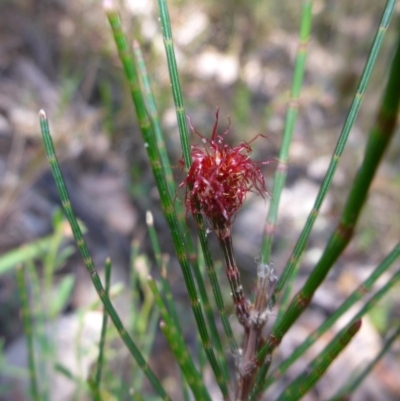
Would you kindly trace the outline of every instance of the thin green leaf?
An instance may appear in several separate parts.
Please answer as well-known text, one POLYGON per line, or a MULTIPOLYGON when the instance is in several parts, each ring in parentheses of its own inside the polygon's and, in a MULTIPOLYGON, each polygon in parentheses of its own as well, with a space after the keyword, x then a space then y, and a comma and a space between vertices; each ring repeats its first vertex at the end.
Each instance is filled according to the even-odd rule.
MULTIPOLYGON (((148 320, 146 327, 146 331, 144 334, 144 338, 142 342, 141 347, 142 353, 147 360, 149 358, 153 347, 157 332, 159 319, 159 313, 157 308, 153 308, 152 312, 148 320)), ((135 374, 133 387, 139 392, 142 392, 143 387, 145 383, 144 380, 144 376, 141 371, 135 374)))
POLYGON ((4 254, 0 258, 0 275, 5 273, 15 268, 16 265, 30 261, 37 258, 43 257, 46 253, 51 245, 53 239, 53 235, 50 235, 43 238, 39 239, 27 244, 22 245, 4 254))
POLYGON ((57 290, 51 296, 51 302, 49 306, 48 314, 50 319, 57 317, 65 307, 72 293, 75 283, 75 277, 71 274, 65 276, 57 286, 57 290))

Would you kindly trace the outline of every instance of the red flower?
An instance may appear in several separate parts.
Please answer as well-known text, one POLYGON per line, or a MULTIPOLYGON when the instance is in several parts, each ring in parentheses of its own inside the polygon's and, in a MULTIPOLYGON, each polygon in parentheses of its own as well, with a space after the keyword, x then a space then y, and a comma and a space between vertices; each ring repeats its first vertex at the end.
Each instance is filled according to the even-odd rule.
POLYGON ((224 143, 224 136, 229 132, 229 126, 222 136, 217 134, 219 108, 216 113, 216 119, 210 141, 205 138, 195 130, 189 121, 190 126, 192 131, 201 137, 203 142, 209 145, 203 148, 196 146, 191 146, 191 153, 193 161, 186 178, 179 187, 186 186, 185 201, 187 212, 198 213, 204 213, 215 229, 230 228, 237 212, 242 205, 249 191, 256 192, 264 197, 268 192, 259 165, 264 163, 255 163, 249 158, 252 150, 247 142, 234 147, 224 143))

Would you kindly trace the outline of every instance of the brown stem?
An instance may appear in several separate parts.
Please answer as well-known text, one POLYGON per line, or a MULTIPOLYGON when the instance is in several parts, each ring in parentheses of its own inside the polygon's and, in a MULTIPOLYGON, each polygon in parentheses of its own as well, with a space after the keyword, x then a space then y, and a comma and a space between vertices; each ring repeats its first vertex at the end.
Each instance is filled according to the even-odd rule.
POLYGON ((265 341, 262 335, 263 328, 268 319, 269 313, 267 306, 271 290, 271 284, 277 280, 273 273, 273 268, 267 265, 260 263, 258 267, 258 278, 256 295, 254 306, 249 302, 244 295, 243 288, 241 284, 239 271, 234 258, 231 231, 229 226, 224 225, 221 227, 214 227, 221 248, 223 252, 226 268, 226 274, 231 288, 233 301, 235 308, 238 320, 245 330, 243 345, 237 366, 238 380, 235 396, 236 401, 247 400, 253 388, 255 380, 259 367, 256 357, 258 351, 265 341))
POLYGON ((237 317, 240 324, 244 327, 246 332, 247 332, 250 326, 250 314, 249 303, 244 294, 240 278, 240 273, 236 264, 234 257, 230 228, 225 227, 222 229, 217 229, 216 232, 220 246, 223 252, 226 268, 226 273, 230 286, 237 317))
POLYGON ((271 266, 260 263, 258 267, 258 280, 255 301, 251 311, 250 326, 249 332, 246 334, 243 349, 242 359, 238 366, 239 376, 239 382, 236 391, 235 399, 238 401, 247 400, 253 388, 258 370, 260 366, 257 362, 256 355, 258 351, 266 341, 262 335, 262 330, 268 319, 269 315, 269 309, 267 308, 269 297, 272 291, 272 284, 277 281, 271 266))

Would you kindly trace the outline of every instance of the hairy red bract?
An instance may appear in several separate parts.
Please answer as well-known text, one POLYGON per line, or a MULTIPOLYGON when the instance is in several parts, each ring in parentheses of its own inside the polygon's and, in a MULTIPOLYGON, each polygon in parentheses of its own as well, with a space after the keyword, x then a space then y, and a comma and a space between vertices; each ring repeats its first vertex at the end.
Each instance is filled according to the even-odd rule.
POLYGON ((253 162, 250 158, 252 150, 248 142, 233 147, 223 141, 230 127, 221 135, 217 135, 219 109, 216 113, 216 120, 210 141, 203 137, 190 125, 193 132, 200 136, 207 145, 203 147, 195 146, 191 147, 192 163, 186 178, 180 186, 186 186, 185 197, 185 204, 188 212, 203 213, 215 228, 229 227, 232 223, 238 210, 242 205, 249 191, 257 192, 264 197, 268 192, 266 188, 264 178, 259 166, 261 163, 253 162))

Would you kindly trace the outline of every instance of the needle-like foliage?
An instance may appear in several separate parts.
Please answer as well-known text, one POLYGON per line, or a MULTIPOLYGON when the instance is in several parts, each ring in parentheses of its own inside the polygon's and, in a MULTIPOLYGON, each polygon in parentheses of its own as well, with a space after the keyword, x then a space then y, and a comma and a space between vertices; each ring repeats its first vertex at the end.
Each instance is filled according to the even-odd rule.
MULTIPOLYGON (((351 239, 374 175, 395 131, 400 102, 400 34, 389 76, 373 129, 370 132, 365 155, 339 220, 320 259, 316 264, 297 294, 290 299, 289 282, 300 267, 300 261, 358 113, 396 3, 395 0, 388 0, 371 47, 355 96, 312 209, 286 266, 275 268, 271 262, 279 202, 286 179, 289 157, 305 69, 307 46, 311 33, 313 1, 304 0, 293 82, 272 194, 266 186, 261 168, 267 161, 255 161, 251 158, 256 139, 233 146, 226 141, 230 126, 221 134, 218 131, 219 108, 216 113, 216 119, 210 137, 199 133, 186 115, 166 0, 157 0, 183 155, 180 164, 186 175, 179 187, 175 184, 156 104, 150 88, 150 80, 138 40, 133 40, 133 49, 130 49, 121 21, 112 0, 103 1, 127 82, 177 260, 178 260, 195 324, 191 331, 201 346, 197 358, 187 342, 184 318, 180 314, 175 292, 168 278, 170 265, 162 253, 164 244, 160 244, 152 214, 147 212, 147 225, 160 279, 149 276, 147 281, 131 275, 132 308, 131 329, 134 334, 141 314, 136 306, 141 302, 136 292, 137 284, 146 289, 142 310, 149 321, 152 315, 152 325, 144 324, 140 331, 152 326, 149 343, 141 349, 123 324, 109 297, 109 274, 112 263, 108 259, 106 288, 103 287, 70 203, 68 192, 55 153, 45 112, 40 112, 40 125, 47 154, 64 209, 92 282, 118 333, 143 372, 132 380, 140 392, 134 394, 135 399, 148 399, 141 375, 146 375, 153 388, 162 400, 170 399, 161 381, 149 366, 148 356, 153 343, 157 318, 163 318, 159 325, 180 372, 180 383, 185 401, 190 398, 189 391, 195 400, 257 401, 345 312, 373 288, 373 285, 400 255, 398 244, 359 288, 356 289, 343 303, 289 358, 268 375, 274 352, 298 318, 307 308, 324 279, 351 239), (236 216, 250 191, 266 199, 272 198, 257 266, 254 294, 248 295, 242 284, 240 270, 235 258, 235 244, 232 232, 236 216), (208 241, 216 241, 220 247, 240 332, 234 333, 226 312, 223 298, 224 283, 219 284, 208 241), (193 216, 202 249, 195 250, 187 222, 193 216), (282 301, 276 323, 266 331, 267 324, 276 303, 278 305, 285 290, 288 303, 282 301), (201 267, 204 261, 217 309, 215 311, 201 267), (200 144, 189 145, 189 128, 200 139, 200 144), (225 351, 225 340, 233 353, 234 363, 230 364, 225 351), (203 216, 211 226, 213 233, 207 237, 203 216), (184 188, 183 202, 179 201, 179 189, 184 188), (219 330, 218 314, 223 329, 219 330), (212 379, 216 386, 209 385, 212 379)), ((400 280, 400 272, 393 273, 391 280, 374 293, 363 306, 332 339, 313 361, 309 362, 308 369, 285 387, 278 400, 298 400, 315 385, 336 357, 338 357, 361 327, 361 318, 400 280)), ((104 320, 96 375, 91 387, 96 401, 102 399, 102 368, 105 362, 105 330, 107 323, 106 314, 104 320)), ((32 338, 28 336, 31 391, 34 399, 38 398, 32 338)), ((23 306, 24 330, 29 331, 26 286, 22 270, 17 271, 23 306)), ((385 354, 399 333, 399 329, 390 337, 379 356, 385 354)), ((356 387, 354 384, 344 387, 344 393, 356 387)), ((138 245, 133 246, 133 255, 138 255, 138 245)), ((357 385, 366 374, 356 380, 357 385)))

